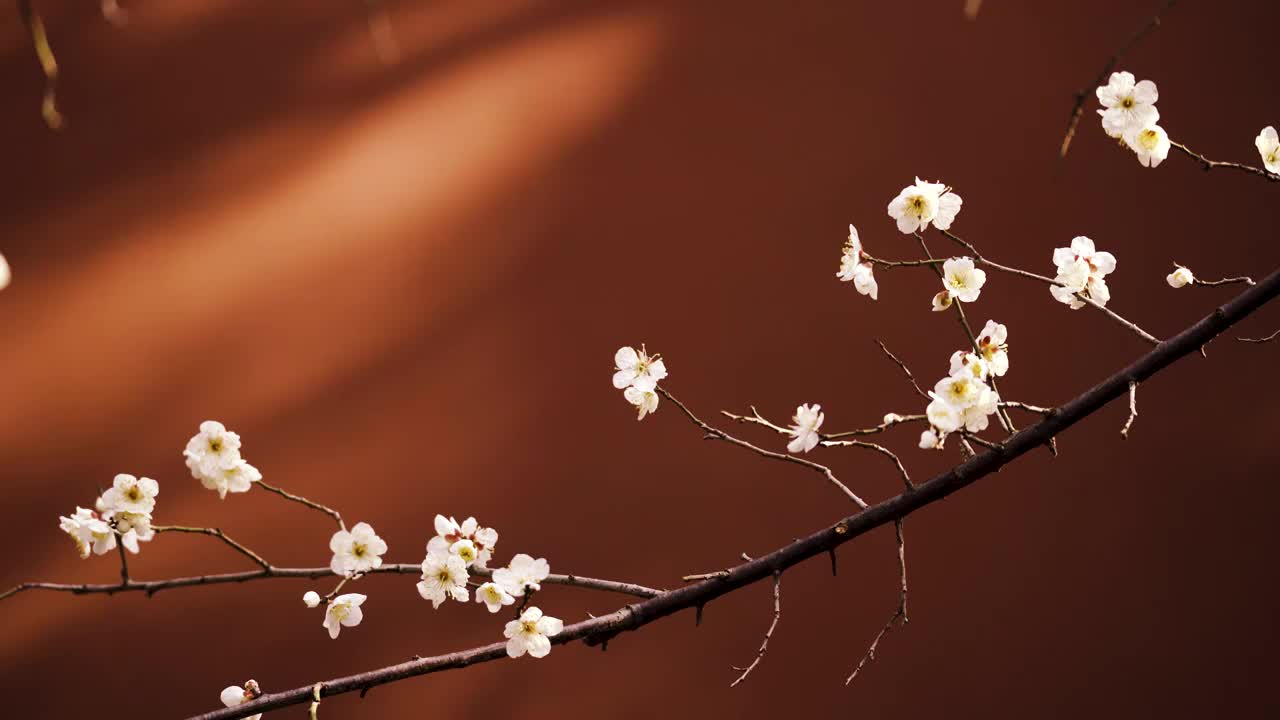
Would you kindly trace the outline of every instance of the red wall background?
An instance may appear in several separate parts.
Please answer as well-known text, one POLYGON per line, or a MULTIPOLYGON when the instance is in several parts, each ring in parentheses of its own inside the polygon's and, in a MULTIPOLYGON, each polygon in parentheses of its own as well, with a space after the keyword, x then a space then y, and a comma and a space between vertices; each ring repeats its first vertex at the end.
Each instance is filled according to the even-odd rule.
MULTIPOLYGON (((0 580, 112 581, 115 557, 79 561, 56 522, 124 471, 161 480, 156 522, 218 526, 281 565, 326 564, 329 522, 259 490, 221 502, 187 475, 180 452, 202 419, 218 418, 243 435, 245 456, 272 481, 374 524, 396 561, 419 561, 436 512, 477 518, 500 529, 499 558, 523 551, 550 558, 553 569, 667 586, 812 531, 850 509, 812 474, 704 441, 668 406, 640 425, 608 381, 615 348, 643 342, 667 357, 671 390, 705 416, 754 404, 779 421, 801 402, 822 402, 833 430, 922 407, 870 340, 880 337, 929 382, 963 341, 952 319, 927 312, 936 280, 920 271, 880 272, 881 300, 874 304, 834 278, 849 221, 877 256, 912 256, 884 206, 915 175, 951 183, 966 200, 955 230, 1000 261, 1048 273, 1052 249, 1083 233, 1119 257, 1111 307, 1168 336, 1233 294, 1232 288, 1171 290, 1163 283, 1174 259, 1208 278, 1275 267, 1277 187, 1175 158, 1147 171, 1100 132, 1092 101, 1068 159, 1055 158, 1073 95, 1158 3, 986 1, 976 21, 965 20, 961 3, 386 2, 402 57, 393 67, 378 61, 361 2, 127 2, 128 26, 109 26, 90 2, 40 2, 61 64, 65 131, 51 134, 38 117, 42 81, 16 14, 0 13, 1 250, 14 267, 14 284, 0 295, 0 467, 5 492, 0 580)), ((1122 442, 1119 404, 1060 438, 1061 458, 1040 453, 907 521, 912 618, 850 689, 841 683, 896 602, 892 532, 881 531, 842 550, 838 579, 817 561, 785 574, 782 621, 761 667, 733 691, 731 665, 750 661, 770 616, 766 583, 709 605, 701 629, 686 612, 595 650, 574 643, 543 661, 500 662, 324 701, 321 717, 396 717, 438 711, 457 717, 774 717, 781 713, 899 717, 1274 716, 1276 660, 1276 347, 1221 340, 1143 386, 1133 437, 1122 442)), ((362 579, 367 620, 331 642, 300 594, 329 584, 289 580, 114 597, 28 593, 5 600, 0 629, 0 684, 14 716, 62 718, 102 709, 142 717, 178 717, 216 707, 219 689, 253 676, 269 691, 499 639, 502 624, 474 605, 430 610, 406 576, 362 579)), ((1121 65, 1160 84, 1163 127, 1212 158, 1258 162, 1251 139, 1280 116, 1274 80, 1274 2, 1183 3, 1121 65)), ((1145 350, 1140 342, 1093 312, 1068 312, 1041 287, 994 275, 971 314, 1008 324, 1013 362, 1005 396, 1046 405, 1064 401, 1145 350)), ((137 578, 244 569, 244 561, 206 537, 162 537, 131 562, 137 578)), ((863 497, 883 499, 899 486, 881 457, 826 449, 820 455, 863 497)), ((621 598, 554 587, 537 603, 568 622, 615 608, 621 598)), ((915 451, 915 430, 885 437, 922 479, 959 457, 915 451)), ((1240 328, 1256 336, 1280 326, 1274 307, 1240 328)), ((783 439, 741 429, 743 434, 780 449, 783 439)))

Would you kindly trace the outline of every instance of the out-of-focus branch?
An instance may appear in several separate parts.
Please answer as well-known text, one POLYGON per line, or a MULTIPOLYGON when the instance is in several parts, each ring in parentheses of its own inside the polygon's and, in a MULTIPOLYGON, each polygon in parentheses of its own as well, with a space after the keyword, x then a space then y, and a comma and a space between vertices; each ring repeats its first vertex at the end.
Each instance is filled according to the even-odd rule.
POLYGON ((1151 16, 1138 29, 1107 61, 1091 86, 1080 89, 1075 96, 1075 101, 1069 117, 1069 122, 1060 147, 1060 159, 1065 158, 1084 111, 1085 104, 1095 88, 1104 84, 1115 69, 1121 58, 1131 50, 1137 43, 1161 24, 1163 15, 1175 5, 1178 0, 1166 0, 1162 6, 1151 16))
MULTIPOLYGON (((569 625, 551 640, 556 645, 582 639, 590 645, 603 644, 620 633, 635 630, 681 610, 701 607, 718 598, 783 571, 813 557, 824 554, 880 526, 898 522, 916 510, 940 500, 988 476, 1127 393, 1130 382, 1142 382, 1191 353, 1280 294, 1280 269, 1227 303, 1049 414, 1044 420, 1009 437, 999 445, 917 486, 915 491, 903 493, 771 552, 708 578, 624 607, 612 613, 569 625)), ((189 720, 229 720, 311 701, 314 696, 330 696, 353 692, 414 677, 506 658, 505 643, 499 642, 467 650, 410 661, 263 696, 251 702, 195 716, 189 720)), ((685 411, 700 427, 709 428, 685 411)))
POLYGON ((41 17, 35 10, 31 0, 17 0, 18 11, 26 27, 34 48, 35 54, 46 80, 46 85, 41 108, 43 118, 50 129, 57 130, 64 126, 64 119, 57 106, 57 92, 58 66, 41 17))

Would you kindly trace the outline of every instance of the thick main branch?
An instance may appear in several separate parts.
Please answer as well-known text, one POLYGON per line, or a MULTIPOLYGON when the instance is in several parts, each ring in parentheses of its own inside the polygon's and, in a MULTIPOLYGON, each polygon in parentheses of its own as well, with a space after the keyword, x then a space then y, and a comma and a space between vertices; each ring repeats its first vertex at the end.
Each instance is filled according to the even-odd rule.
MULTIPOLYGON (((647 601, 629 605, 609 614, 567 626, 552 641, 558 645, 581 639, 592 645, 602 643, 622 632, 636 629, 679 611, 697 607, 833 549, 876 528, 892 523, 989 475, 1020 456, 1031 451, 1114 400, 1128 394, 1130 382, 1142 382, 1191 353, 1280 294, 1280 269, 1204 318, 1046 416, 1044 420, 1009 437, 1006 441, 935 477, 920 486, 846 518, 768 554, 742 564, 712 578, 663 593, 647 601)), ((362 690, 412 677, 506 658, 505 643, 494 644, 434 657, 427 657, 281 692, 266 694, 254 701, 232 708, 225 708, 194 717, 189 720, 228 720, 313 701, 313 692, 325 697, 362 690)))

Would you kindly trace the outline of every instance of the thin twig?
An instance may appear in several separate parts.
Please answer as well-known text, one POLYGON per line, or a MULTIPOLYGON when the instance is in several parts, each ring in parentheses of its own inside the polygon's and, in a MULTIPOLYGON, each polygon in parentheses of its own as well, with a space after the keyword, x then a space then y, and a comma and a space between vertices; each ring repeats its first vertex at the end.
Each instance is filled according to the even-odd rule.
POLYGON ((1132 426, 1138 414, 1136 402, 1136 393, 1138 385, 1136 381, 1131 380, 1128 385, 1129 395, 1129 412, 1128 417, 1121 431, 1122 438, 1127 439, 1132 426))
POLYGON ((824 465, 788 454, 769 451, 737 438, 704 422, 694 414, 680 401, 663 388, 658 387, 657 392, 677 406, 690 421, 705 432, 708 437, 722 440, 751 451, 764 457, 803 466, 821 473, 826 479, 849 499, 864 510, 869 505, 838 479, 830 468, 824 465))
POLYGON ((18 9, 32 42, 36 56, 46 80, 46 85, 41 107, 42 117, 50 129, 57 130, 64 126, 64 119, 57 106, 57 93, 58 65, 47 35, 42 18, 33 8, 31 0, 17 0, 18 9))
POLYGON ((781 613, 780 602, 780 590, 781 572, 775 572, 773 579, 773 615, 772 620, 760 646, 753 660, 745 669, 735 667, 734 670, 741 670, 740 676, 731 683, 730 688, 735 687, 745 680, 761 661, 767 649, 768 644, 779 622, 781 613))
POLYGON ((879 434, 898 425, 917 422, 928 422, 928 417, 924 414, 899 415, 895 413, 887 420, 878 425, 867 428, 819 435, 824 440, 837 440, 843 438, 879 434))
POLYGON ((273 567, 258 554, 239 543, 233 540, 217 528, 190 527, 176 526, 152 526, 156 533, 173 532, 210 535, 219 539, 236 551, 246 556, 265 570, 269 570, 273 567))
POLYGON ((1280 335, 1280 329, 1267 336, 1260 338, 1252 338, 1238 337, 1236 340, 1249 343, 1263 343, 1271 341, 1280 335))
POLYGON ((119 554, 121 565, 120 576, 121 574, 121 582, 117 589, 124 589, 130 587, 130 578, 128 568, 126 551, 122 543, 117 542, 117 547, 119 554))
POLYGON ((1237 170, 1262 177, 1268 181, 1280 182, 1280 176, 1261 168, 1234 162, 1213 161, 1195 152, 1182 143, 1170 140, 1170 145, 1200 163, 1205 172, 1217 168, 1224 168, 1237 170))
POLYGON ((1177 0, 1167 0, 1130 38, 1127 42, 1110 57, 1090 87, 1082 88, 1076 94, 1067 129, 1060 147, 1060 159, 1065 158, 1084 110, 1084 106, 1093 89, 1105 83, 1123 56, 1140 40, 1160 25, 1163 15, 1175 5, 1177 0))
MULTIPOLYGON (((337 576, 329 567, 295 568, 271 566, 260 570, 182 577, 150 581, 131 580, 127 585, 113 584, 73 584, 38 582, 23 583, 0 594, 0 600, 28 590, 42 590, 64 592, 76 595, 101 594, 109 595, 124 591, 140 591, 150 595, 163 590, 183 587, 247 582, 275 578, 305 578, 314 579, 337 576)), ((660 596, 664 591, 632 583, 598 579, 576 575, 550 574, 542 583, 611 592, 645 598, 660 596)), ((421 563, 385 563, 378 568, 372 569, 363 574, 420 574, 421 563)), ((472 567, 469 574, 483 577, 492 577, 492 570, 472 567)))
POLYGON ((823 446, 854 446, 874 450, 888 457, 895 465, 902 479, 907 490, 914 490, 915 488, 904 465, 896 454, 884 447, 874 443, 856 440, 835 440, 831 441, 822 441, 823 446))
POLYGON ((899 367, 905 375, 917 394, 926 399, 930 399, 928 394, 921 389, 908 367, 895 355, 890 351, 882 341, 876 339, 875 341, 885 355, 899 367))
MULTIPOLYGON (((942 473, 918 486, 916 492, 905 492, 726 572, 722 577, 705 580, 664 593, 643 602, 626 605, 615 612, 568 625, 550 641, 558 645, 580 640, 598 645, 623 632, 636 630, 679 611, 698 607, 838 547, 878 527, 895 522, 990 475, 1125 394, 1129 380, 1143 381, 1185 357, 1280 294, 1280 269, 1197 322, 1060 407, 1044 420, 1010 437, 999 447, 942 473)), ((505 641, 433 657, 419 658, 324 682, 325 697, 354 692, 418 676, 462 668, 507 658, 505 641)), ((255 701, 194 716, 188 720, 231 720, 307 702, 312 698, 313 684, 264 695, 255 701)))
POLYGON ((322 504, 310 500, 304 497, 291 493, 280 488, 258 480, 254 485, 292 501, 327 514, 336 521, 341 530, 346 530, 341 514, 337 511, 322 504))
POLYGON ((898 552, 898 559, 900 578, 900 587, 899 602, 894 612, 875 637, 868 649, 850 675, 846 680, 846 687, 852 682, 865 665, 874 660, 876 651, 880 642, 899 620, 905 625, 910 621, 907 612, 907 598, 908 590, 905 559, 905 547, 902 528, 902 519, 895 520, 895 529, 898 552))
POLYGON ((1225 278, 1217 280, 1209 281, 1196 278, 1192 284, 1199 286, 1218 286, 1230 284, 1244 283, 1251 286, 1257 283, 1252 278, 1245 276, 1225 278))

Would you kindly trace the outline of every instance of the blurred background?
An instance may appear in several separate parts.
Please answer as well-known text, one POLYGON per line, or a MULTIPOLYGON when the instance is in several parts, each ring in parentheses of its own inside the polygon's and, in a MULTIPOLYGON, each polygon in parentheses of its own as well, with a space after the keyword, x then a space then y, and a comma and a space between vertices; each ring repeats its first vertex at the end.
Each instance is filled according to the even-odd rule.
MULTIPOLYGON (((1083 233, 1119 258, 1111 306, 1161 337, 1177 332, 1238 288, 1169 289, 1163 279, 1177 260, 1204 277, 1269 272, 1280 260, 1273 234, 1277 188, 1240 173, 1206 172, 1180 155, 1149 171, 1102 133, 1092 97, 1068 158, 1056 158, 1074 95, 1161 2, 985 2, 971 21, 961 0, 925 2, 392 2, 374 20, 357 0, 250 2, 127 0, 128 24, 107 23, 93 2, 39 2, 61 67, 62 132, 49 132, 38 113, 44 83, 16 10, 0 12, 3 160, 0 245, 15 274, 0 303, 0 471, 5 490, 0 581, 110 582, 119 576, 115 554, 81 561, 56 523, 125 471, 161 481, 156 523, 217 526, 280 565, 326 565, 331 522, 259 489, 221 501, 189 476, 180 453, 202 419, 218 419, 243 436, 243 454, 270 482, 340 508, 348 522, 369 521, 390 545, 387 561, 419 562, 437 511, 498 528, 498 562, 520 551, 548 558, 554 570, 674 587, 682 574, 718 569, 831 523, 851 508, 815 475, 706 441, 667 404, 641 423, 609 382, 616 347, 643 343, 667 359, 669 389, 706 418, 753 404, 780 423, 802 402, 821 402, 833 431, 924 408, 872 341, 880 337, 929 384, 964 341, 952 317, 927 310, 938 280, 919 270, 880 271, 877 303, 834 278, 850 221, 876 256, 915 257, 884 207, 915 175, 952 184, 966 202, 954 229, 996 260, 1050 274, 1052 249, 1083 233)), ((504 661, 324 700, 321 717, 399 717, 429 708, 456 717, 772 717, 797 711, 821 717, 1274 716, 1277 659, 1275 371, 1280 346, 1219 341, 1142 386, 1131 439, 1118 436, 1127 412, 1118 402, 1060 438, 1061 457, 1040 452, 907 521, 911 624, 892 633, 852 687, 841 684, 897 602, 892 531, 885 529, 841 549, 839 578, 816 560, 784 575, 781 622, 762 664, 741 687, 727 686, 754 654, 771 615, 767 582, 711 604, 699 629, 688 612, 612 641, 608 654, 573 643, 543 661, 504 661)), ((368 597, 365 622, 332 642, 300 596, 331 581, 286 580, 107 597, 28 592, 5 600, 0 629, 0 680, 11 716, 60 718, 98 712, 170 719, 217 708, 220 689, 252 677, 271 691, 501 639, 502 622, 473 603, 432 610, 407 576, 376 576, 355 584, 368 597)), ((1159 84, 1162 124, 1174 138, 1214 158, 1260 164, 1252 138, 1280 118, 1273 68, 1277 5, 1259 2, 1182 3, 1120 65, 1159 84)), ((1008 399, 1060 404, 1147 349, 1098 313, 1068 311, 1037 284, 993 274, 970 316, 1008 324, 1013 368, 1000 386, 1008 399)), ((162 536, 130 561, 137 579, 252 568, 212 538, 162 536)), ((814 452, 865 498, 896 494, 900 481, 883 457, 830 449, 814 452)), ((551 587, 537 604, 569 622, 615 609, 626 598, 551 587)), ((919 452, 916 427, 883 436, 920 480, 957 461, 959 451, 919 452)), ((1280 325, 1280 308, 1265 309, 1232 334, 1265 335, 1280 325)), ((739 434, 780 450, 786 439, 742 427, 739 434)))

